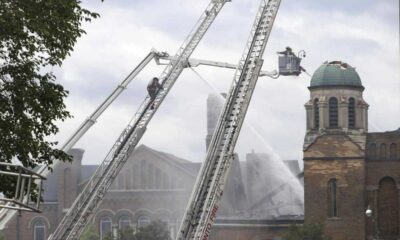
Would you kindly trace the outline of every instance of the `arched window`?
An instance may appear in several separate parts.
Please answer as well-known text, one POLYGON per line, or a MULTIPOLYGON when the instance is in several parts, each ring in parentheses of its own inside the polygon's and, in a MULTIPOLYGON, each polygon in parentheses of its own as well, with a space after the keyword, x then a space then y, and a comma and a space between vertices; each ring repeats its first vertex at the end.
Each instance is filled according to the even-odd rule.
POLYGON ((382 239, 391 239, 392 236, 398 236, 399 232, 399 211, 398 190, 395 182, 391 177, 386 177, 381 180, 379 184, 378 199, 378 225, 382 239))
POLYGON ((376 144, 374 143, 369 145, 368 153, 369 157, 367 157, 371 160, 376 160, 377 156, 376 149, 376 144))
POLYGON ((355 128, 355 102, 354 98, 350 98, 349 100, 348 107, 348 124, 349 128, 355 128))
POLYGON ((328 183, 328 217, 336 217, 338 216, 337 205, 337 180, 335 179, 330 179, 328 183))
POLYGON ((390 160, 396 160, 397 158, 397 145, 394 143, 393 142, 390 146, 390 160))
POLYGON ((386 160, 386 144, 382 143, 380 146, 380 151, 379 156, 380 160, 386 160))
POLYGON ((334 97, 333 97, 329 99, 329 127, 336 128, 334 127, 338 127, 338 100, 334 97))
POLYGON ((151 222, 149 217, 145 215, 143 215, 139 217, 138 220, 137 224, 138 228, 145 227, 151 223, 149 222, 151 222))
POLYGON ((110 217, 106 216, 100 219, 100 238, 101 240, 106 239, 106 237, 111 235, 112 233, 112 221, 110 217))
POLYGON ((46 239, 45 224, 43 220, 37 220, 34 224, 34 240, 44 240, 46 239))
POLYGON ((123 215, 119 218, 118 225, 119 229, 123 229, 131 227, 130 226, 131 221, 129 216, 125 215, 123 215))
POLYGON ((319 108, 318 103, 319 101, 317 97, 314 101, 313 105, 314 107, 313 106, 314 112, 314 125, 317 130, 320 126, 319 123, 320 119, 319 114, 319 108))

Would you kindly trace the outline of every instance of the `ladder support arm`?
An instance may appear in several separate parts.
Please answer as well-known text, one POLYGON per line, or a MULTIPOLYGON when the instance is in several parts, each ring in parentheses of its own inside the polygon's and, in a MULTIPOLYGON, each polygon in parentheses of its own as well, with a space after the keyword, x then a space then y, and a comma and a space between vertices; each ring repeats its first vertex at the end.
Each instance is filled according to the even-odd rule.
MULTIPOLYGON (((237 69, 239 65, 230 63, 208 60, 190 58, 187 63, 186 67, 191 67, 208 66, 224 68, 233 69, 237 69)), ((160 65, 166 65, 169 63, 160 61, 161 60, 171 61, 175 58, 171 56, 166 53, 163 54, 165 55, 159 55, 154 58, 157 64, 160 65)), ((279 77, 279 74, 277 70, 272 70, 274 71, 261 71, 259 75, 259 77, 269 77, 275 79, 279 77)))

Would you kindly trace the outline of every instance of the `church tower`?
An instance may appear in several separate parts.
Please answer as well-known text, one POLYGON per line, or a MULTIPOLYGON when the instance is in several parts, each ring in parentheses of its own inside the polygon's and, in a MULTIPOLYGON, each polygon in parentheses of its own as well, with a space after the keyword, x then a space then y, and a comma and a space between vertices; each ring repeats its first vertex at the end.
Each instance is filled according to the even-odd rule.
POLYGON ((305 219, 305 223, 324 223, 326 233, 331 236, 333 240, 356 239, 365 239, 365 211, 366 207, 365 194, 366 169, 365 156, 365 149, 368 124, 368 105, 363 98, 363 87, 359 76, 353 67, 346 63, 338 61, 326 62, 315 71, 309 87, 310 93, 310 100, 305 104, 307 120, 307 130, 304 143, 305 219))

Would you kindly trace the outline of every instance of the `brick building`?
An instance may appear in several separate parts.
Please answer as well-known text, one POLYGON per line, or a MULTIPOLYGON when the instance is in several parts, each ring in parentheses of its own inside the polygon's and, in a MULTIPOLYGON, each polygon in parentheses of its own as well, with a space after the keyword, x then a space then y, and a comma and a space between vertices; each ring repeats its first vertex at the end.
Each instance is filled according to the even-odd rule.
POLYGON ((345 63, 337 61, 323 64, 313 75, 309 89, 311 97, 305 105, 307 114, 307 131, 304 144, 305 222, 311 222, 324 223, 326 231, 334 240, 372 239, 378 232, 380 239, 390 240, 399 239, 399 213, 400 167, 400 130, 390 132, 374 133, 368 133, 368 105, 363 98, 363 87, 359 76, 353 67, 345 63), (373 215, 367 219, 365 212, 369 205, 373 215))

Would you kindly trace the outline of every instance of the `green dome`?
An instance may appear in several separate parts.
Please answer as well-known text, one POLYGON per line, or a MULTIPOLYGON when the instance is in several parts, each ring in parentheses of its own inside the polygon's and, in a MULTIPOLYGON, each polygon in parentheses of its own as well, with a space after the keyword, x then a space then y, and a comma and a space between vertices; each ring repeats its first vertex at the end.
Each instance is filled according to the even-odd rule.
POLYGON ((360 88, 365 89, 362 85, 361 80, 358 74, 355 70, 355 68, 351 67, 349 64, 338 61, 334 61, 332 62, 326 62, 316 70, 312 77, 310 87, 311 88, 330 87, 343 86, 356 88, 360 88))

